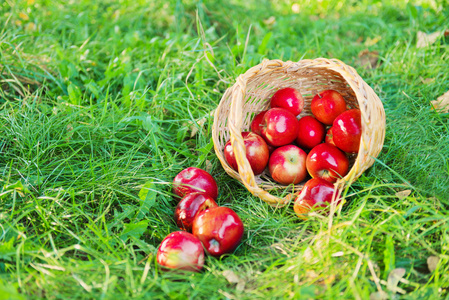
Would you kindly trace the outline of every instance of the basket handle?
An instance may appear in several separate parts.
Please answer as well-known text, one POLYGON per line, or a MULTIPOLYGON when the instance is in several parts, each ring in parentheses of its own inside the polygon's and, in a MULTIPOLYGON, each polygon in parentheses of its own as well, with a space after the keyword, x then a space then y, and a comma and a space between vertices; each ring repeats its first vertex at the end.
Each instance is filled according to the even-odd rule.
POLYGON ((241 134, 242 120, 242 112, 241 108, 245 97, 246 86, 249 79, 258 74, 269 71, 274 68, 288 68, 294 63, 290 61, 284 63, 279 60, 265 60, 260 64, 251 68, 246 72, 238 77, 232 91, 232 98, 230 112, 228 120, 228 127, 230 131, 230 137, 236 160, 239 167, 238 170, 242 182, 248 190, 254 195, 262 199, 271 205, 278 207, 282 207, 290 202, 294 193, 289 194, 283 198, 277 197, 260 188, 257 184, 254 174, 246 157, 246 149, 243 138, 241 134), (245 155, 239 155, 243 153, 245 155))

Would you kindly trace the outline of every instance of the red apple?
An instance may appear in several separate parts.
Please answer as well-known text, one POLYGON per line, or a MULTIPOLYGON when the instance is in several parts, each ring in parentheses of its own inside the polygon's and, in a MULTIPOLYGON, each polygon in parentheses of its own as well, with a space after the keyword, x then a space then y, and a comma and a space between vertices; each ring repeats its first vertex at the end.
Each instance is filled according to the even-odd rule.
MULTIPOLYGON (((269 150, 267 145, 265 141, 262 137, 257 134, 253 132, 242 132, 242 135, 246 149, 246 156, 252 169, 254 174, 258 175, 262 173, 266 167, 269 157, 269 150)), ((238 166, 230 140, 225 144, 224 153, 225 158, 228 163, 234 170, 238 171, 238 166)))
POLYGON ((361 113, 359 109, 352 109, 346 111, 340 115, 334 120, 333 127, 333 139, 336 146, 342 150, 348 153, 357 153, 359 149, 362 130, 361 121, 361 113))
POLYGON ((344 99, 340 93, 334 90, 325 90, 314 97, 311 102, 311 110, 313 115, 321 122, 327 125, 332 125, 335 118, 346 110, 346 103, 344 99))
POLYGON ((349 161, 345 154, 341 150, 334 146, 330 144, 326 143, 322 143, 313 148, 309 153, 306 160, 306 166, 309 173, 313 178, 317 177, 322 178, 330 182, 335 182, 339 179, 343 177, 348 173, 349 165, 349 161))
POLYGON ((190 193, 183 197, 175 209, 174 218, 179 228, 184 231, 191 232, 192 228, 192 224, 195 217, 199 212, 212 207, 217 207, 218 205, 213 198, 203 193, 190 193))
POLYGON ((215 180, 209 173, 204 170, 194 167, 190 167, 183 170, 175 176, 173 183, 173 190, 175 194, 181 198, 190 193, 195 192, 203 192, 212 197, 213 199, 217 199, 218 195, 218 187, 215 180))
POLYGON ((250 126, 252 132, 257 133, 255 134, 261 135, 261 124, 263 120, 263 118, 266 112, 266 110, 257 114, 253 119, 250 126))
POLYGON ((202 243, 209 254, 213 256, 218 257, 226 253, 230 253, 236 249, 242 239, 244 228, 242 221, 236 213, 231 209, 227 207, 213 207, 200 212, 193 221, 192 232, 202 243))
POLYGON ((294 145, 286 145, 276 149, 270 157, 268 165, 270 174, 275 181, 283 185, 296 184, 302 181, 306 178, 307 174, 306 165, 306 159, 307 155, 305 151, 298 147, 294 145))
POLYGON ((158 264, 165 268, 192 271, 197 272, 201 270, 204 264, 204 252, 203 247, 199 239, 192 234, 184 231, 178 231, 170 234, 163 240, 158 249, 157 254, 157 260, 158 264))
POLYGON ((304 100, 302 96, 299 91, 293 88, 286 87, 275 92, 271 98, 270 103, 271 108, 275 108, 277 107, 286 109, 291 112, 295 116, 300 114, 304 107, 304 100))
MULTIPOLYGON (((334 196, 335 189, 334 184, 321 178, 313 178, 306 182, 306 183, 298 196, 295 200, 294 205, 294 211, 300 218, 304 218, 306 214, 312 210, 317 209, 322 212, 331 204, 334 196)), ((336 201, 340 202, 338 190, 335 197, 336 201)))
POLYGON ((299 128, 298 121, 294 115, 290 112, 282 108, 272 108, 265 113, 262 124, 262 136, 268 144, 277 147, 289 144, 293 142, 297 137, 299 128))
POLYGON ((335 146, 335 144, 333 140, 333 127, 329 128, 326 134, 325 139, 325 143, 328 143, 335 146))
POLYGON ((322 142, 324 138, 325 134, 325 126, 320 122, 311 116, 305 116, 299 119, 299 128, 298 135, 296 139, 296 143, 302 148, 311 149, 322 142))

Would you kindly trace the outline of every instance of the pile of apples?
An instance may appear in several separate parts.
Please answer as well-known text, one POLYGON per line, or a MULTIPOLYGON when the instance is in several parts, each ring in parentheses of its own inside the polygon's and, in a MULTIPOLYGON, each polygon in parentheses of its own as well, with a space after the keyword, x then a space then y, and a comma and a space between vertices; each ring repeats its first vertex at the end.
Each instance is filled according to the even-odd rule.
MULTIPOLYGON (((306 183, 294 203, 294 209, 297 215, 302 218, 313 208, 322 208, 328 206, 334 196, 334 183, 339 179, 344 177, 349 171, 349 161, 348 156, 358 152, 361 138, 361 113, 359 109, 348 109, 343 96, 335 90, 325 90, 314 96, 311 102, 311 107, 312 116, 298 117, 304 108, 304 100, 299 91, 293 88, 288 87, 277 90, 270 100, 270 108, 255 115, 250 125, 251 131, 242 133, 248 161, 255 175, 259 175, 267 169, 273 180, 282 185, 298 184, 311 177, 306 183)), ((238 167, 230 140, 225 145, 224 154, 226 161, 234 170, 238 171, 238 167)), ((334 198, 338 201, 339 195, 334 198)))
POLYGON ((169 234, 161 243, 158 249, 157 256, 157 263, 164 268, 191 271, 199 271, 203 268, 205 252, 214 257, 219 257, 226 253, 231 253, 237 248, 243 236, 244 226, 238 215, 229 207, 218 206, 216 201, 218 194, 218 187, 215 180, 207 171, 194 167, 189 167, 177 174, 173 181, 173 191, 179 201, 174 213, 174 218, 180 230, 169 234))
MULTIPOLYGON (((348 156, 358 152, 361 138, 361 114, 359 109, 348 109, 345 101, 341 94, 334 90, 326 90, 318 94, 312 99, 311 108, 312 116, 298 117, 304 108, 304 98, 295 88, 284 88, 277 91, 270 99, 270 109, 259 113, 252 119, 250 132, 242 132, 247 158, 255 176, 268 170, 273 180, 283 185, 297 184, 309 178, 294 202, 294 210, 300 218, 304 218, 313 209, 324 212, 332 201, 339 201, 340 194, 335 190, 334 183, 348 173, 349 167, 348 156)), ((218 188, 215 180, 209 173, 199 168, 190 167, 177 174, 173 181, 173 191, 179 201, 174 213, 174 218, 180 230, 169 234, 160 244, 157 254, 157 263, 164 268, 191 271, 200 271, 204 264, 205 253, 215 257, 219 257, 236 249, 242 239, 244 227, 240 218, 231 208, 220 206, 216 203, 218 188)), ((225 159, 234 170, 239 171, 230 140, 224 147, 225 159)))

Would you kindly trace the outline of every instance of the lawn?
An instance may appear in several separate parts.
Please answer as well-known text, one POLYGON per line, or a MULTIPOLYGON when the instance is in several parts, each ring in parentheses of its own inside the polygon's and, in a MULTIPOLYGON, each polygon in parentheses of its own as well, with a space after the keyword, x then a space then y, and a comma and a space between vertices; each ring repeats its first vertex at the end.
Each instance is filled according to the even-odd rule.
POLYGON ((431 108, 431 103, 449 90, 449 37, 443 34, 448 28, 449 6, 448 1, 389 1, 383 0, 341 1, 334 0, 308 1, 78 0, 5 0, 0 5, 0 299, 430 299, 449 298, 449 113, 431 108), (210 114, 237 76, 266 58, 297 61, 317 57, 336 58, 354 67, 381 99, 386 113, 386 135, 383 149, 372 167, 347 189, 343 206, 332 219, 318 214, 303 222, 296 216, 291 205, 275 208, 255 197, 225 172, 214 152, 212 137, 213 118, 210 114), (204 270, 199 273, 164 272, 155 262, 157 247, 164 237, 177 229, 173 216, 176 201, 173 197, 171 183, 177 173, 190 165, 209 170, 219 185, 218 205, 230 207, 238 213, 245 226, 243 240, 234 253, 218 258, 206 257, 204 270), (418 32, 426 34, 440 32, 432 42, 422 45, 418 32), (365 63, 367 54, 374 57, 371 69, 365 63))

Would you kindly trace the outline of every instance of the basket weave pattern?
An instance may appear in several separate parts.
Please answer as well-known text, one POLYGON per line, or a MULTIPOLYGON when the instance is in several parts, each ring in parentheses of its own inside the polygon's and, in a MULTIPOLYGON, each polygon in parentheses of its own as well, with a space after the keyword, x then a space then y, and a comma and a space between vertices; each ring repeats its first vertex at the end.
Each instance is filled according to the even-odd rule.
POLYGON ((300 91, 305 101, 305 107, 298 118, 307 115, 311 115, 310 106, 312 98, 321 91, 328 89, 333 89, 341 93, 349 107, 361 109, 362 133, 359 152, 350 158, 350 170, 346 176, 337 181, 336 187, 341 190, 356 179, 368 168, 374 163, 374 159, 382 149, 385 133, 385 114, 382 103, 371 87, 366 84, 353 68, 336 59, 329 59, 319 58, 312 60, 302 60, 298 62, 275 60, 265 60, 260 64, 251 68, 237 78, 236 83, 225 92, 215 112, 212 136, 216 154, 225 170, 229 175, 243 183, 250 192, 264 201, 272 205, 282 206, 289 202, 293 193, 300 191, 305 182, 289 188, 294 192, 282 198, 270 194, 270 190, 288 188, 274 182, 267 171, 256 177, 252 171, 246 156, 245 148, 241 132, 250 130, 250 125, 253 118, 258 112, 268 109, 270 104, 269 99, 279 88, 292 87, 300 91), (237 173, 228 165, 224 157, 224 146, 230 138, 239 169, 237 173))

